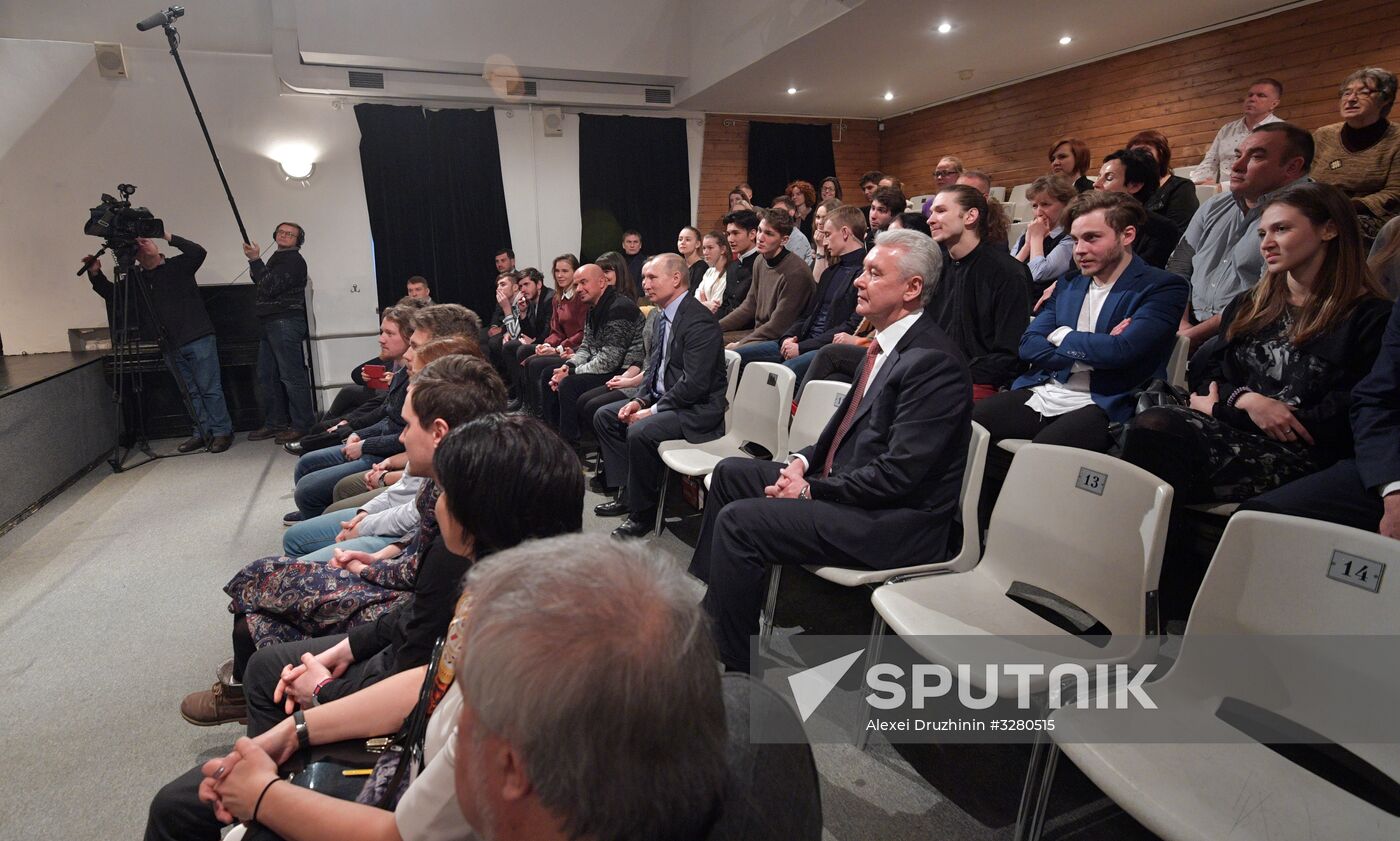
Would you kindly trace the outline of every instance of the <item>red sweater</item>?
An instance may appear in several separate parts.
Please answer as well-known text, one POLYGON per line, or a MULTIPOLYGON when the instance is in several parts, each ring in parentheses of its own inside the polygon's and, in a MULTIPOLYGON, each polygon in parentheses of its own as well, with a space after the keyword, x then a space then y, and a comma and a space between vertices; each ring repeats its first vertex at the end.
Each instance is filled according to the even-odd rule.
POLYGON ((556 346, 563 345, 576 350, 581 343, 588 309, 576 296, 570 296, 566 301, 562 294, 556 293, 550 323, 550 333, 540 343, 556 346))

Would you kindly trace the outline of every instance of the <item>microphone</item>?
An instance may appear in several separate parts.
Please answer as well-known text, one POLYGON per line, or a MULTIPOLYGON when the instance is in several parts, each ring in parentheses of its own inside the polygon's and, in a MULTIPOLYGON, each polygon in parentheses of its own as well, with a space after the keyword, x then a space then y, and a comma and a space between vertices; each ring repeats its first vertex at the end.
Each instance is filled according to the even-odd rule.
POLYGON ((159 26, 166 26, 172 23, 176 19, 184 15, 185 9, 180 6, 171 6, 140 21, 136 26, 139 31, 146 31, 159 26))

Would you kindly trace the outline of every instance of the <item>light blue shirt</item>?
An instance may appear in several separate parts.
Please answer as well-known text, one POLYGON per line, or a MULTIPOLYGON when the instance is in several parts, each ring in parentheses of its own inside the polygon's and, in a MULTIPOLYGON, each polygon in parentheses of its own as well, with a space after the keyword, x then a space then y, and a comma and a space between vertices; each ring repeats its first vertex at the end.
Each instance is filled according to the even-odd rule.
POLYGON ((810 241, 798 227, 794 227, 785 247, 800 258, 810 268, 814 263, 814 253, 810 241))
MULTIPOLYGON (((1027 264, 1033 280, 1038 283, 1047 283, 1058 279, 1070 269, 1074 245, 1073 239, 1065 233, 1063 227, 1056 227, 1049 232, 1049 237, 1062 237, 1050 252, 1039 257, 1031 256, 1027 264)), ((1022 234, 1010 251, 1013 256, 1017 255, 1026 242, 1026 234, 1022 234)))

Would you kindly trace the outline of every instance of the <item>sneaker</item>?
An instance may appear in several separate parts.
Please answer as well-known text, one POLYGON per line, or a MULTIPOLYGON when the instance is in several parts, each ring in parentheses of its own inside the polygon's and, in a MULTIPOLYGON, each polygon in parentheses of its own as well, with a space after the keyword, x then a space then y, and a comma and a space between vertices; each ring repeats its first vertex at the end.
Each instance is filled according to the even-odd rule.
POLYGON ((188 722, 197 726, 213 726, 228 723, 247 724, 247 703, 241 687, 227 686, 217 681, 209 690, 192 693, 183 700, 180 707, 181 716, 188 722))
POLYGON ((305 520, 307 518, 298 510, 285 514, 282 520, 284 526, 290 526, 305 520))
POLYGON ((309 433, 293 429, 288 429, 281 432, 275 436, 275 444, 284 445, 300 441, 304 437, 309 433))
POLYGON ((287 430, 284 428, 272 428, 264 426, 248 434, 248 441, 258 441, 272 439, 287 430))

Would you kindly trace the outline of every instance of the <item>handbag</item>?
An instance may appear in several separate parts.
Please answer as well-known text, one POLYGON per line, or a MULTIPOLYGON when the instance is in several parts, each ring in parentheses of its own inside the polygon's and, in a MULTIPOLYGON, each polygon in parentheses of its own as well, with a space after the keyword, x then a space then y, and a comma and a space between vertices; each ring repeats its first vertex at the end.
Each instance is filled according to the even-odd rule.
MULTIPOLYGON (((1150 409, 1166 406, 1189 406, 1189 394, 1184 390, 1160 378, 1154 378, 1141 388, 1134 392, 1134 417, 1150 409)), ((1113 442, 1109 451, 1110 455, 1121 456, 1129 423, 1114 422, 1109 424, 1109 435, 1113 442)))
POLYGON ((428 718, 435 704, 433 699, 436 675, 446 639, 439 638, 434 648, 418 701, 394 737, 348 741, 318 746, 298 753, 281 768, 292 784, 344 800, 349 800, 393 811, 411 782, 409 770, 421 771, 428 718))

